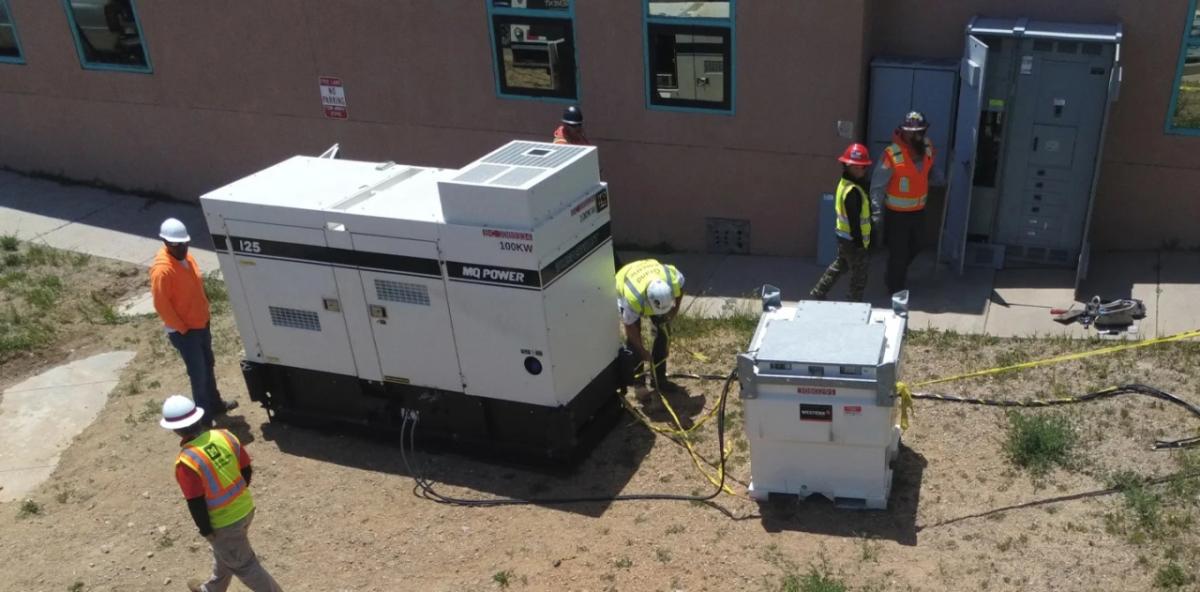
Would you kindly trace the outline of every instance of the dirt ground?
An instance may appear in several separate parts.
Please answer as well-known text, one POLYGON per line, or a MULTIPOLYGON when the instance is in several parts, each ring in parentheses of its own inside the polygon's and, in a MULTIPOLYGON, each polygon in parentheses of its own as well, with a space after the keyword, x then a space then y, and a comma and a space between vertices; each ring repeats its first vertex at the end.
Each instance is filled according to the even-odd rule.
MULTIPOLYGON (((243 404, 224 425, 240 435, 254 458, 257 514, 250 536, 264 564, 288 591, 493 591, 777 591, 1150 590, 1166 581, 1160 572, 1174 564, 1187 580, 1200 563, 1192 519, 1198 505, 1194 489, 1162 495, 1153 521, 1132 513, 1125 495, 1087 495, 1106 488, 1115 471, 1164 476, 1180 469, 1184 452, 1151 452, 1152 439, 1197 436, 1200 419, 1146 398, 1130 397, 1032 413, 1062 413, 1073 422, 1082 444, 1072 466, 1036 478, 1010 464, 1003 451, 1007 419, 1001 409, 919 401, 900 458, 888 511, 843 512, 822 501, 763 507, 741 496, 721 495, 711 505, 689 502, 626 502, 577 506, 455 507, 417 497, 397 446, 384 442, 269 423, 264 411, 248 401, 237 364, 241 346, 229 312, 221 306, 213 321, 220 390, 243 404)), ((0 364, 0 388, 62 361, 116 348, 138 351, 96 422, 77 437, 49 482, 31 496, 39 511, 17 501, 0 506, 0 591, 182 591, 187 578, 205 576, 211 564, 207 546, 195 531, 171 474, 178 441, 156 424, 162 398, 189 389, 182 365, 154 317, 98 325, 81 316, 64 320, 55 344, 0 364)), ((712 491, 682 448, 626 417, 575 471, 563 475, 483 462, 454 455, 417 453, 416 461, 440 493, 457 497, 597 495, 642 492, 693 494, 712 491)), ((1061 396, 1115 383, 1144 382, 1200 403, 1200 343, 1164 345, 1045 369, 930 387, 933 392, 1019 399, 1061 396)), ((906 347, 904 379, 911 382, 1101 345, 1061 340, 1005 340, 913 331, 906 347)), ((679 371, 726 372, 753 325, 740 321, 715 322, 681 319, 671 364, 679 371)), ((144 271, 108 261, 63 270, 65 283, 88 280, 112 299, 145 285, 144 271)), ((740 495, 751 477, 735 386, 729 403, 730 484, 740 495)), ((694 418, 717 402, 718 382, 687 382, 688 397, 674 399, 677 408, 694 418)), ((715 459, 715 428, 710 421, 697 437, 698 450, 715 459)))

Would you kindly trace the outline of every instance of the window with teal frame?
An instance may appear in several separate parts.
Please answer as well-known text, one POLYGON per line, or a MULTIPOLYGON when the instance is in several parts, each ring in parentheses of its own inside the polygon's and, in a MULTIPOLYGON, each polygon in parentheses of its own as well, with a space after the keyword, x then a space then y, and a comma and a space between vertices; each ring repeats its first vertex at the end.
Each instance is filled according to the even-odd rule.
POLYGON ((648 108, 654 109, 732 113, 734 109, 735 69, 734 64, 736 0, 710 1, 680 0, 644 0, 645 65, 648 108))
POLYGON ((68 17, 68 23, 73 34, 80 62, 84 68, 148 73, 152 71, 150 59, 145 47, 143 33, 134 0, 62 0, 68 17))
POLYGON ((1174 133, 1200 135, 1200 10, 1197 6, 1197 0, 1190 0, 1187 17, 1167 123, 1167 132, 1174 133))
POLYGON ((574 11, 573 0, 486 0, 490 27, 497 94, 503 97, 547 100, 566 103, 578 101, 579 85, 574 34, 574 11))
POLYGON ((11 11, 8 4, 8 0, 0 0, 0 63, 15 63, 20 64, 24 63, 23 54, 11 11))

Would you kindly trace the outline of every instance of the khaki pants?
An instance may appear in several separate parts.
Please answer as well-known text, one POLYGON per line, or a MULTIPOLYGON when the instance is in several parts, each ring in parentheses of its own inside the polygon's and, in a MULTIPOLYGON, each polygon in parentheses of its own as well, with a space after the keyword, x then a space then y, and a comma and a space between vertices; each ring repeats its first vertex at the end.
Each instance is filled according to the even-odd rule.
POLYGON ((202 587, 203 592, 225 592, 231 583, 231 577, 236 576, 247 587, 254 592, 282 592, 282 589, 260 563, 248 540, 248 529, 254 517, 254 510, 244 518, 226 527, 215 529, 210 542, 214 558, 213 574, 202 587))

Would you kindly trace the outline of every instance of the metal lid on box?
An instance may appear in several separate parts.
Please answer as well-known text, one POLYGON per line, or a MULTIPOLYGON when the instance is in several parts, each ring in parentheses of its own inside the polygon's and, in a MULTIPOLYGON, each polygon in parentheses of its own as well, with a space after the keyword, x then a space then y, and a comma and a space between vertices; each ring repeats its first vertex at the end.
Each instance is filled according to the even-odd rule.
POLYGON ((881 365, 886 340, 884 323, 870 323, 871 305, 863 303, 826 302, 802 301, 797 306, 795 315, 791 318, 769 320, 756 356, 759 363, 772 361, 821 365, 874 366, 881 365))

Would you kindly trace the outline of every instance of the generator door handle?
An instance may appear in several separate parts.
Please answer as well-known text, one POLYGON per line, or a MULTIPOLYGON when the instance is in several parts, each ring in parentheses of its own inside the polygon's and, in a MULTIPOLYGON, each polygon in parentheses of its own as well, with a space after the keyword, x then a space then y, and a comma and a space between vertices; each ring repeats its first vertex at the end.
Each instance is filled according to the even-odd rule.
POLYGON ((1032 150, 1037 152, 1038 148, 1039 142, 1039 137, 1035 137, 1033 141, 1033 145, 1032 150))

